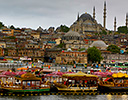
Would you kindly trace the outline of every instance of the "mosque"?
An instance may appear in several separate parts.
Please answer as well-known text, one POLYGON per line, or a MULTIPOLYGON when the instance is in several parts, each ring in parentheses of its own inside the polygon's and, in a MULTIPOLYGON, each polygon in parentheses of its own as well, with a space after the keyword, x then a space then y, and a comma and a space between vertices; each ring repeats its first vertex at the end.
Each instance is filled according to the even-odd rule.
MULTIPOLYGON (((95 6, 93 9, 93 18, 90 14, 86 13, 85 13, 80 16, 79 17, 79 12, 77 18, 77 19, 70 27, 71 30, 79 33, 87 35, 85 34, 99 33, 103 31, 101 30, 104 30, 108 32, 108 30, 106 28, 106 2, 104 2, 104 6, 103 19, 103 27, 101 24, 97 23, 96 19, 95 18, 95 6)), ((114 32, 116 32, 116 16, 114 19, 114 32)), ((126 14, 126 26, 128 26, 128 14, 126 14)))

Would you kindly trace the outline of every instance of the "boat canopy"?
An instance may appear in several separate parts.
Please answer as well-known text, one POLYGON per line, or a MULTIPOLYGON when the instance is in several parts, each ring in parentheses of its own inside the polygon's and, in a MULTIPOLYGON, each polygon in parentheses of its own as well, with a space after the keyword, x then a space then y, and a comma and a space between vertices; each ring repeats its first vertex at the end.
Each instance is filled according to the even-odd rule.
POLYGON ((128 76, 125 72, 125 74, 120 72, 118 73, 116 73, 111 76, 114 78, 128 78, 128 76))
POLYGON ((86 74, 80 71, 77 73, 71 73, 63 74, 62 77, 80 77, 93 78, 97 78, 99 76, 94 75, 86 74))
POLYGON ((33 74, 29 72, 28 72, 25 74, 21 75, 21 78, 16 78, 22 81, 41 81, 41 78, 38 78, 33 74))

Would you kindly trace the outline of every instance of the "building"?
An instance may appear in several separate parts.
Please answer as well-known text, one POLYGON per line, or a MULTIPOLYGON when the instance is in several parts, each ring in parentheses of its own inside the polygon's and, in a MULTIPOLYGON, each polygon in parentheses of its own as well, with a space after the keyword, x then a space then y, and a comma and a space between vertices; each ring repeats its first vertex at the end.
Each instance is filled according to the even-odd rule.
POLYGON ((92 17, 90 14, 86 13, 83 14, 79 17, 78 18, 70 27, 70 29, 76 32, 77 32, 87 35, 85 34, 99 33, 103 31, 101 30, 105 30, 104 29, 101 24, 98 24, 96 20, 93 18, 92 17))
POLYGON ((102 57, 105 58, 100 62, 103 63, 112 63, 113 61, 116 62, 125 63, 123 62, 128 62, 128 54, 116 54, 106 53, 102 53, 102 57))
POLYGON ((62 37, 62 43, 66 44, 65 45, 65 48, 68 49, 69 48, 76 49, 87 48, 87 47, 84 42, 84 40, 80 35, 79 33, 71 30, 63 36, 62 37))
POLYGON ((83 33, 81 34, 86 34, 99 33, 103 31, 101 30, 106 30, 106 2, 104 2, 104 6, 103 21, 103 27, 101 24, 97 23, 96 19, 94 18, 96 17, 95 14, 95 6, 93 9, 93 17, 88 13, 86 13, 82 14, 79 18, 79 12, 77 18, 77 19, 70 27, 70 29, 76 32, 83 33))
POLYGON ((56 63, 61 64, 68 64, 81 63, 87 63, 87 52, 85 51, 81 52, 77 51, 62 51, 59 57, 58 55, 56 58, 56 63))
POLYGON ((9 36, 14 36, 14 30, 12 29, 4 28, 6 29, 2 29, 2 33, 7 34, 9 36))

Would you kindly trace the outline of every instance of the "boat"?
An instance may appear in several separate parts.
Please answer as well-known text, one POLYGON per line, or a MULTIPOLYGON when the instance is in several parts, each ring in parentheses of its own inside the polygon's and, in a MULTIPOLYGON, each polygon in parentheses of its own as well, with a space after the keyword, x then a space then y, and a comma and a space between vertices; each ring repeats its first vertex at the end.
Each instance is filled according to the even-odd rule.
POLYGON ((2 92, 11 93, 36 93, 49 92, 50 90, 50 86, 46 83, 42 84, 42 80, 41 78, 37 78, 36 76, 29 72, 28 72, 25 74, 21 75, 21 77, 15 77, 16 81, 15 79, 15 83, 14 81, 6 84, 1 83, 1 89, 4 91, 2 92))
POLYGON ((98 89, 100 92, 106 92, 104 93, 109 92, 127 92, 128 90, 128 76, 125 72, 125 74, 120 72, 118 73, 116 73, 112 75, 112 77, 107 78, 106 81, 101 80, 103 79, 99 80, 99 84, 98 89))
POLYGON ((97 78, 99 78, 95 75, 86 74, 80 71, 76 73, 71 73, 63 74, 62 77, 62 83, 58 83, 55 81, 54 80, 54 85, 55 85, 59 92, 84 92, 97 91, 98 86, 98 82, 97 78))

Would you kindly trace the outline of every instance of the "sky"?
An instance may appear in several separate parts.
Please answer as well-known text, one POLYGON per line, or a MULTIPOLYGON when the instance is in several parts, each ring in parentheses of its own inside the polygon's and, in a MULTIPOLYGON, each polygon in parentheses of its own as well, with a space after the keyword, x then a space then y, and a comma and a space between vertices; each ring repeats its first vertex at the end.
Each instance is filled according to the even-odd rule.
MULTIPOLYGON (((103 25, 103 10, 104 0, 0 0, 0 21, 4 23, 3 24, 7 26, 14 25, 15 27, 24 28, 28 28, 37 29, 40 25, 43 29, 47 29, 50 27, 54 27, 56 28, 60 26, 61 24, 70 27, 77 18, 77 14, 81 15, 86 12, 90 14, 91 16, 93 13, 93 8, 95 5, 96 18, 97 22, 103 25)), ((117 27, 122 26, 126 25, 125 24, 126 13, 128 12, 128 0, 106 0, 107 9, 107 13, 106 28, 109 30, 114 30, 114 17, 116 17, 117 21, 117 27)))

